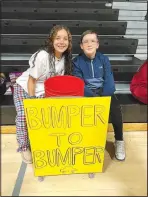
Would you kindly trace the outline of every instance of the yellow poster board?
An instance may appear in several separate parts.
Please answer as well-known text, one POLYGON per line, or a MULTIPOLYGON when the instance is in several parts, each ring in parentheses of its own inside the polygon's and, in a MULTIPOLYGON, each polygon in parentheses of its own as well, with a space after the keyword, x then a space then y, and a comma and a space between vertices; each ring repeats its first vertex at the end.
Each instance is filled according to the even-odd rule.
POLYGON ((89 98, 85 97, 75 98, 62 98, 57 98, 31 99, 25 99, 24 102, 25 111, 32 153, 35 176, 57 175, 62 174, 87 173, 98 172, 102 172, 103 165, 104 161, 104 155, 108 122, 110 103, 110 97, 97 97, 89 98))

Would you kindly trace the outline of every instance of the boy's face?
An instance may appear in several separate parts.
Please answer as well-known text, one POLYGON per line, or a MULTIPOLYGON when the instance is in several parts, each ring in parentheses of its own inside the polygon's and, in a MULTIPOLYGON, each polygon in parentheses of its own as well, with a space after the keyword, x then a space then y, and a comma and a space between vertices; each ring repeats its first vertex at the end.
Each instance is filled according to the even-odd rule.
POLYGON ((96 53, 96 51, 99 47, 99 44, 96 34, 88 34, 84 36, 82 40, 82 43, 80 45, 81 49, 83 50, 87 57, 88 56, 90 58, 94 58, 96 53))

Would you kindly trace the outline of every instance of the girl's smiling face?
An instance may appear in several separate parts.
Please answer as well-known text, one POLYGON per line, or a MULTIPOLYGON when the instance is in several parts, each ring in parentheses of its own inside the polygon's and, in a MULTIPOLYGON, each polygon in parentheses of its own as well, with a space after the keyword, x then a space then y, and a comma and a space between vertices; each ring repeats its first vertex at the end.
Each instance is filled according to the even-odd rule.
POLYGON ((58 58, 60 58, 64 52, 68 49, 69 44, 68 35, 67 31, 64 29, 62 29, 58 31, 53 41, 53 45, 55 52, 55 56, 58 58))

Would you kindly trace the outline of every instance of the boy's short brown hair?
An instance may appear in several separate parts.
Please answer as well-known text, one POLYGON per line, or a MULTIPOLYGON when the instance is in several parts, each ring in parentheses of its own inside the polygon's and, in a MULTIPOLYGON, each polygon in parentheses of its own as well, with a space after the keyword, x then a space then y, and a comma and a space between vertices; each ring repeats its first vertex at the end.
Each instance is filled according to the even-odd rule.
POLYGON ((87 31, 83 32, 80 38, 80 43, 82 43, 83 37, 88 34, 96 34, 97 39, 99 40, 97 32, 93 30, 85 30, 87 31))

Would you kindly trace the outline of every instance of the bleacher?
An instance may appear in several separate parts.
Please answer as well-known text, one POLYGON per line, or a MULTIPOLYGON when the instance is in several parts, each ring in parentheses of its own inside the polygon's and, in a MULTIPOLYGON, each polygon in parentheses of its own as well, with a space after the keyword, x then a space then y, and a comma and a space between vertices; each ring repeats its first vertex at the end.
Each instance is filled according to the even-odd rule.
MULTIPOLYGON (((26 70, 29 67, 28 62, 30 55, 35 52, 43 45, 45 40, 48 36, 50 29, 57 24, 62 24, 68 26, 73 36, 73 57, 77 55, 80 51, 79 43, 79 39, 82 32, 88 29, 93 29, 97 31, 100 39, 100 46, 99 51, 107 55, 110 59, 115 80, 116 86, 116 94, 122 106, 123 116, 123 123, 147 123, 147 106, 134 99, 130 92, 129 85, 132 77, 139 67, 147 58, 147 24, 146 20, 147 10, 147 1, 139 0, 59 0, 2 0, 1 3, 2 7, 1 32, 1 72, 7 73, 15 71, 22 72, 26 70)), ((10 89, 8 89, 5 95, 2 96, 0 100, 1 104, 1 125, 14 125, 16 112, 14 107, 13 98, 10 89)))

